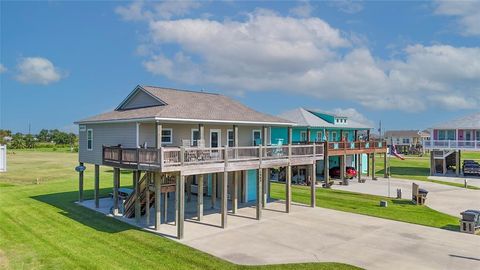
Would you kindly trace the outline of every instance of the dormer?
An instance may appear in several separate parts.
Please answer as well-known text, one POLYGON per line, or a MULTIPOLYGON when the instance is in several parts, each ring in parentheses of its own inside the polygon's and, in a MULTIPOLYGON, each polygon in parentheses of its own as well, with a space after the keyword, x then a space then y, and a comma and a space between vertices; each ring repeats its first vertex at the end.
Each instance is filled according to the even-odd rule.
POLYGON ((347 117, 343 117, 335 116, 334 119, 334 124, 337 125, 346 125, 347 123, 347 117))
POLYGON ((115 110, 118 111, 134 109, 166 105, 166 103, 150 93, 144 89, 140 86, 137 86, 120 104, 115 110))

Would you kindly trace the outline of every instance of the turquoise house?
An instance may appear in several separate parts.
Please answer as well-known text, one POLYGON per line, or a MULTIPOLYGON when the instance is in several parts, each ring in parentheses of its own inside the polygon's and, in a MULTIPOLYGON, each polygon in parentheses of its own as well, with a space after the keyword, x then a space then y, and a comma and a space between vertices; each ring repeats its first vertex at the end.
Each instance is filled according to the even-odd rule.
MULTIPOLYGON (((297 125, 292 128, 292 144, 298 144, 329 141, 329 142, 342 141, 352 142, 358 140, 364 140, 369 136, 369 132, 372 127, 356 122, 346 116, 338 115, 302 108, 299 108, 282 113, 279 117, 293 122, 297 125)), ((288 128, 284 127, 271 127, 271 144, 281 143, 285 144, 288 140, 288 128)), ((339 156, 329 156, 329 168, 339 166, 340 162, 339 156)), ((350 166, 355 167, 355 155, 348 155, 346 158, 346 166, 350 166)), ((324 168, 323 162, 318 162, 316 167, 317 169, 317 175, 322 175, 324 168)), ((362 154, 362 163, 367 164, 368 155, 362 154)), ((367 173, 367 167, 363 165, 362 172, 367 173)), ((297 173, 302 174, 301 169, 297 169, 297 173)))

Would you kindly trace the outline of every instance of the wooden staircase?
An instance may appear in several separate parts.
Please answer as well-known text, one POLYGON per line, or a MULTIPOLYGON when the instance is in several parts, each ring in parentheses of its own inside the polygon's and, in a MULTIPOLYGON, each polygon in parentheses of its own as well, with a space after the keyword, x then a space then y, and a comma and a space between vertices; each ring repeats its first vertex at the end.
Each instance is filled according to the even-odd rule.
POLYGON ((126 200, 124 204, 124 210, 125 208, 124 217, 131 218, 135 216, 135 201, 138 195, 140 197, 140 211, 141 215, 145 214, 147 210, 147 192, 149 192, 149 198, 150 204, 149 202, 150 207, 154 205, 155 199, 155 195, 150 187, 151 173, 146 173, 139 181, 139 191, 137 194, 137 190, 134 190, 126 200))

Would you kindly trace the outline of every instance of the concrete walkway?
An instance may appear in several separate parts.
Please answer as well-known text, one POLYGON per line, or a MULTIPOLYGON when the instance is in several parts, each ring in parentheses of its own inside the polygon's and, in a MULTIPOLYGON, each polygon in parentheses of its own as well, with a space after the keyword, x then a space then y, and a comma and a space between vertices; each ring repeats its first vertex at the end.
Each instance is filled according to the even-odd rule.
POLYGON ((461 184, 463 185, 466 178, 468 182, 468 185, 479 187, 480 187, 480 177, 472 176, 463 177, 449 176, 429 176, 428 179, 456 183, 461 184))
MULTIPOLYGON (((402 189, 402 198, 411 198, 412 189, 412 183, 415 182, 421 187, 429 191, 426 202, 426 205, 438 211, 459 217, 461 212, 468 209, 480 209, 480 190, 474 190, 421 181, 418 181, 390 178, 390 197, 396 197, 396 189, 402 189)), ((343 190, 360 193, 384 196, 388 196, 388 179, 382 178, 378 178, 378 180, 368 180, 364 183, 359 183, 356 181, 350 181, 350 185, 346 186, 336 185, 332 186, 333 189, 343 190)))
MULTIPOLYGON (((285 205, 281 202, 272 202, 267 205, 268 210, 264 210, 262 220, 258 221, 253 218, 255 211, 251 206, 239 209, 238 215, 228 215, 228 229, 219 228, 220 215, 216 213, 207 214, 202 224, 190 219, 185 222, 185 238, 179 242, 234 263, 252 265, 303 262, 341 262, 369 269, 480 269, 480 237, 466 234, 360 215, 320 208, 311 208, 306 206, 294 205, 290 214, 284 213, 285 205)), ((173 223, 162 225, 161 234, 171 236, 175 229, 173 223)), ((110 207, 111 199, 102 199, 99 212, 103 212, 110 207)), ((90 200, 81 204, 92 209, 93 204, 90 200)), ((134 224, 133 220, 117 217, 118 219, 134 224)), ((143 220, 139 227, 145 226, 143 220)))

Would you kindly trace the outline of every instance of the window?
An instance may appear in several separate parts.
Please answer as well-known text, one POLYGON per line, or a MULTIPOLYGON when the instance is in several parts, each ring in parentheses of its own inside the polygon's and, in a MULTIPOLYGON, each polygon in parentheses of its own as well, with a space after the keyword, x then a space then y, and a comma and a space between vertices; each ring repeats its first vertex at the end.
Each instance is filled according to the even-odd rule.
POLYGON ((336 131, 332 131, 331 135, 331 139, 332 141, 336 141, 337 139, 337 132, 336 131))
POLYGON ((438 140, 444 140, 446 139, 445 132, 444 130, 439 130, 438 133, 438 140))
POLYGON ((217 129, 211 129, 210 132, 210 147, 214 148, 222 146, 220 145, 221 139, 221 130, 217 129))
POLYGON ((198 141, 200 138, 200 133, 198 129, 192 129, 191 132, 191 145, 194 146, 198 146, 198 141))
POLYGON ((227 131, 227 143, 228 147, 233 147, 234 145, 234 131, 230 129, 228 130, 227 131))
POLYGON ((447 139, 450 140, 455 140, 456 138, 456 131, 454 130, 448 130, 447 133, 447 139))
POLYGON ((316 141, 318 142, 323 141, 323 139, 322 135, 323 135, 322 131, 318 131, 316 137, 316 141))
POLYGON ((307 132, 305 131, 301 131, 300 134, 300 141, 302 142, 306 142, 307 140, 307 132))
POLYGON ((343 133, 342 131, 342 140, 347 141, 348 141, 348 137, 349 133, 348 131, 344 131, 343 133))
POLYGON ((476 141, 480 141, 480 130, 477 130, 476 133, 475 139, 476 141))
POLYGON ((259 130, 253 130, 252 137, 253 141, 253 145, 256 146, 262 144, 261 131, 259 130))
POLYGON ((93 150, 93 131, 92 129, 88 129, 87 132, 87 150, 93 150))
POLYGON ((161 142, 164 144, 172 144, 172 129, 170 128, 166 128, 162 129, 162 135, 161 142))
POLYGON ((410 142, 409 138, 403 138, 403 143, 405 144, 409 144, 410 142))

